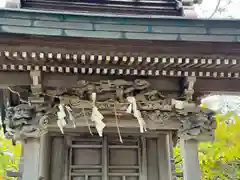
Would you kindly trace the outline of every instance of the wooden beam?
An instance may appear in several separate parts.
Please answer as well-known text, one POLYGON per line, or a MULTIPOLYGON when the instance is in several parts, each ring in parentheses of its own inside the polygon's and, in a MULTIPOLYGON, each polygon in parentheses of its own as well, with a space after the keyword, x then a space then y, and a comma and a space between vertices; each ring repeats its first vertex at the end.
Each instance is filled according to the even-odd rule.
POLYGON ((165 54, 174 55, 190 55, 199 56, 208 55, 218 57, 232 57, 239 58, 240 54, 238 50, 240 48, 240 44, 236 42, 198 42, 176 41, 163 41, 141 40, 129 40, 107 39, 92 38, 72 37, 61 37, 39 36, 33 35, 11 34, 0 34, 0 50, 8 48, 13 48, 24 49, 28 51, 28 48, 32 49, 34 48, 39 51, 43 49, 47 50, 52 49, 58 50, 63 49, 71 49, 77 52, 81 49, 87 52, 87 50, 93 51, 94 50, 101 52, 107 53, 116 52, 116 48, 120 53, 138 53, 148 55, 154 55, 158 54, 167 55, 165 54))
POLYGON ((196 83, 195 84, 194 90, 197 92, 226 92, 224 91, 233 92, 239 92, 240 90, 240 79, 230 79, 232 80, 226 79, 197 79, 196 83))
MULTIPOLYGON (((96 81, 103 80, 124 79, 130 81, 132 81, 136 79, 145 79, 151 83, 153 88, 155 88, 161 91, 174 91, 176 92, 180 90, 178 85, 179 79, 177 78, 160 78, 162 79, 154 78, 141 77, 125 76, 106 76, 92 75, 72 74, 50 73, 43 73, 44 79, 43 77, 42 83, 44 87, 62 87, 69 88, 76 87, 77 85, 77 81, 79 80, 83 80, 96 81)), ((29 72, 0 72, 0 87, 2 88, 6 88, 9 86, 23 86, 32 85, 32 80, 29 72)))
MULTIPOLYGON (((121 133, 126 135, 133 136, 138 136, 140 135, 146 137, 151 137, 156 138, 160 135, 165 135, 169 133, 169 130, 163 130, 165 129, 159 130, 154 130, 150 131, 150 130, 144 133, 140 133, 139 128, 135 128, 137 127, 133 128, 122 128, 120 129, 121 133)), ((65 129, 65 131, 63 132, 67 133, 68 136, 81 136, 84 134, 90 135, 89 129, 86 127, 79 127, 75 129, 65 129), (78 133, 81 132, 81 134, 78 133)), ((59 128, 49 128, 48 131, 50 136, 65 136, 60 132, 59 128)), ((109 127, 104 129, 104 133, 112 134, 116 134, 116 127, 109 127)), ((99 135, 94 127, 92 129, 92 133, 96 135, 99 135)))
POLYGON ((29 73, 25 72, 0 72, 0 86, 1 88, 5 88, 9 86, 20 86, 31 85, 31 79, 29 73))
MULTIPOLYGON (((116 123, 114 119, 109 118, 105 118, 104 121, 104 122, 106 125, 106 129, 109 128, 115 128, 118 126, 119 128, 128 129, 135 128, 139 130, 139 125, 137 119, 123 119, 119 120, 118 125, 116 123)), ((175 120, 167 120, 161 124, 159 124, 155 123, 150 120, 147 121, 145 120, 147 128, 150 130, 148 131, 163 130, 167 130, 172 129, 170 130, 175 130, 179 129, 181 125, 180 121, 175 120)), ((85 119, 86 118, 78 118, 74 121, 76 122, 76 126, 80 128, 81 127, 88 127, 88 125, 94 128, 95 130, 95 126, 94 124, 90 119, 87 123, 85 119)), ((64 127, 64 130, 78 131, 78 129, 77 128, 73 128, 73 125, 70 123, 64 127)), ((49 129, 54 128, 58 128, 57 121, 53 122, 47 125, 48 130, 49 129)))
MULTIPOLYGON (((115 79, 124 78, 125 80, 146 79, 151 83, 153 88, 163 92, 172 92, 177 93, 181 92, 180 78, 176 78, 172 77, 173 78, 163 77, 151 77, 123 76, 102 76, 94 75, 72 74, 50 73, 43 73, 44 78, 42 82, 44 87, 61 87, 70 88, 76 86, 77 80, 87 80, 92 81, 115 79)), ((215 92, 219 93, 224 92, 232 93, 240 91, 240 79, 230 79, 232 80, 224 79, 217 79, 197 78, 194 89, 196 93, 210 93, 215 92)), ((0 87, 4 89, 10 86, 31 86, 32 82, 29 72, 0 72, 0 87)))

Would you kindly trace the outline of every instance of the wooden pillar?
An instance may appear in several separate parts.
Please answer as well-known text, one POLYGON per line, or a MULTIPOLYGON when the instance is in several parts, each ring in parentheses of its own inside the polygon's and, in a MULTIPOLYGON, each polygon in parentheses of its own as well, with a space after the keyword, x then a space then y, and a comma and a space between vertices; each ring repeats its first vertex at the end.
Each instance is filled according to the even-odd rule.
POLYGON ((65 165, 65 147, 64 138, 62 137, 53 137, 52 141, 51 158, 50 156, 51 162, 51 171, 50 180, 60 180, 64 179, 65 175, 64 173, 65 165))
POLYGON ((158 154, 159 170, 159 174, 160 180, 172 180, 171 156, 171 144, 170 139, 171 141, 170 134, 169 132, 168 134, 164 134, 160 135, 159 139, 158 140, 158 146, 159 150, 158 154))
POLYGON ((19 172, 21 175, 22 176, 17 179, 19 180, 24 180, 22 178, 24 177, 22 177, 24 170, 24 146, 22 146, 21 149, 21 155, 19 164, 18 168, 19 166, 19 172))
POLYGON ((189 140, 181 139, 180 142, 181 151, 183 163, 183 168, 184 180, 199 180, 201 179, 201 175, 199 162, 198 155, 198 141, 196 140, 189 140))
POLYGON ((50 162, 50 149, 51 145, 50 142, 50 138, 48 134, 45 134, 41 136, 40 141, 40 156, 41 160, 38 162, 40 163, 39 168, 39 175, 41 178, 42 176, 44 180, 49 180, 49 176, 50 162))
POLYGON ((31 138, 32 139, 27 139, 25 143, 23 144, 24 148, 24 165, 23 180, 30 180, 28 179, 34 180, 38 180, 39 178, 39 172, 40 150, 40 141, 39 139, 31 138))
POLYGON ((49 168, 49 164, 48 159, 49 159, 45 153, 47 153, 47 149, 48 145, 47 142, 48 136, 46 135, 44 135, 40 138, 31 138, 27 139, 23 145, 24 152, 23 153, 23 159, 24 163, 23 168, 23 180, 38 180, 42 178, 44 178, 44 180, 48 180, 48 176, 47 172, 49 168))

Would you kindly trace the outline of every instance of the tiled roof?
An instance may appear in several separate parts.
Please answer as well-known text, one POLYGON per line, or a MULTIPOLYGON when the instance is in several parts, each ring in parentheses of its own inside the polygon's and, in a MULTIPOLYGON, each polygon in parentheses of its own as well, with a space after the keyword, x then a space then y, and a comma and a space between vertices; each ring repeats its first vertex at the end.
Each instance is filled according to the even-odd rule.
POLYGON ((194 41, 209 42, 209 41, 216 42, 240 42, 240 21, 236 20, 215 20, 193 19, 189 19, 174 17, 169 17, 151 16, 147 17, 143 16, 133 16, 129 17, 109 15, 93 14, 65 13, 61 12, 39 11, 28 10, 20 9, 16 10, 6 9, 0 9, 0 33, 12 33, 23 34, 40 35, 59 36, 82 37, 109 38, 119 39, 160 40, 194 41))

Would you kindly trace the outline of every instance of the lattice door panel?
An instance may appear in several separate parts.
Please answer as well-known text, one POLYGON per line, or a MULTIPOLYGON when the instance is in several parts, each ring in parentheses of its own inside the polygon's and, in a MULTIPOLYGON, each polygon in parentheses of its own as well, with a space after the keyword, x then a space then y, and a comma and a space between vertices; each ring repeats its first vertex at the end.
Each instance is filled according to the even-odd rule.
POLYGON ((119 142, 119 138, 105 136, 103 139, 96 137, 87 138, 85 139, 81 138, 73 140, 70 150, 69 157, 70 162, 69 177, 70 180, 140 180, 141 154, 140 142, 139 138, 127 137, 129 138, 123 138, 123 144, 119 142))
POLYGON ((133 136, 123 136, 123 143, 120 142, 117 135, 109 135, 102 138, 93 136, 85 138, 78 138, 72 139, 71 146, 68 159, 69 169, 67 169, 67 174, 69 174, 69 180, 166 180, 168 171, 167 168, 170 164, 167 160, 167 153, 166 148, 164 145, 164 136, 149 137, 133 136))
POLYGON ((103 141, 99 138, 88 138, 86 139, 77 139, 73 141, 72 140, 72 145, 70 151, 69 160, 70 158, 70 171, 69 175, 71 180, 102 180, 103 174, 104 163, 103 162, 103 141))
POLYGON ((108 174, 109 180, 139 180, 140 175, 141 155, 141 146, 139 138, 134 137, 124 138, 123 140, 124 144, 120 143, 118 138, 111 138, 111 140, 109 136, 108 147, 108 154, 109 152, 108 160, 108 174))

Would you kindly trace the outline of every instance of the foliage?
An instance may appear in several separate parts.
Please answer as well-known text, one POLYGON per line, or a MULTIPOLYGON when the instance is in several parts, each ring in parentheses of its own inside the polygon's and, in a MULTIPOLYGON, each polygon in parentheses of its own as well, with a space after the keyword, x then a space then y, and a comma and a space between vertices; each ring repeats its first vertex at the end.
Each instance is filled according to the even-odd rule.
MULTIPOLYGON (((215 142, 210 142, 200 143, 199 148, 199 156, 201 168, 203 175, 203 180, 230 180, 228 179, 235 180, 240 179, 240 140, 239 142, 240 136, 240 122, 239 118, 231 113, 228 113, 224 115, 217 115, 217 122, 218 126, 215 132, 215 142), (228 121, 225 120, 228 119, 228 121)), ((174 151, 176 166, 177 164, 177 171, 181 171, 181 159, 179 155, 181 150, 177 147, 174 151)))
POLYGON ((7 178, 6 175, 6 170, 15 171, 19 170, 18 169, 19 160, 20 160, 21 147, 19 144, 15 146, 13 146, 11 141, 4 138, 3 134, 4 133, 0 132, 0 180, 3 178, 7 180, 9 180, 12 178, 7 178))

